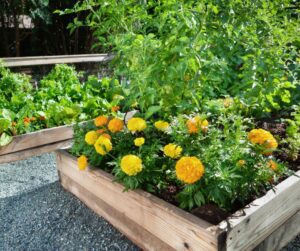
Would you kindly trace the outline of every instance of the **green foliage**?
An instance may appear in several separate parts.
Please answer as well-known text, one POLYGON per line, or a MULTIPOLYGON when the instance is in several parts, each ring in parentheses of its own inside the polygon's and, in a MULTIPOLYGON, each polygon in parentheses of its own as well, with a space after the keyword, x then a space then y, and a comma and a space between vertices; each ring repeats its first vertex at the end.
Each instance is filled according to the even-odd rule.
POLYGON ((288 125, 286 132, 287 136, 288 137, 283 140, 283 142, 286 146, 285 150, 291 160, 295 161, 299 158, 300 150, 300 109, 299 105, 294 107, 294 112, 292 112, 292 119, 287 119, 288 125))
POLYGON ((6 119, 5 126, 8 118, 11 131, 8 135, 20 134, 35 131, 40 129, 52 127, 91 119, 103 113, 107 113, 113 106, 118 104, 118 99, 110 103, 108 99, 112 99, 114 93, 111 89, 112 86, 117 86, 118 82, 105 78, 101 80, 94 76, 89 76, 86 82, 81 81, 82 74, 76 72, 75 68, 65 65, 56 65, 51 72, 40 81, 38 88, 33 88, 30 82, 30 76, 12 72, 0 65, 0 111, 2 111, 2 117, 6 119), (5 117, 3 113, 11 115, 5 117))
POLYGON ((169 113, 174 114, 201 108, 206 100, 215 99, 229 95, 239 99, 248 114, 254 114, 260 116, 266 113, 288 107, 300 101, 299 95, 292 95, 297 87, 299 91, 299 57, 298 14, 292 7, 294 1, 286 0, 268 1, 264 0, 243 2, 239 0, 221 1, 217 0, 201 1, 190 0, 186 1, 117 1, 90 0, 78 3, 73 8, 60 13, 88 12, 89 14, 85 20, 76 20, 69 26, 73 30, 79 26, 89 25, 98 39, 100 45, 105 45, 116 53, 114 68, 116 76, 122 76, 124 92, 127 96, 127 108, 137 101, 141 110, 145 113, 151 106, 161 106, 160 114, 169 113))

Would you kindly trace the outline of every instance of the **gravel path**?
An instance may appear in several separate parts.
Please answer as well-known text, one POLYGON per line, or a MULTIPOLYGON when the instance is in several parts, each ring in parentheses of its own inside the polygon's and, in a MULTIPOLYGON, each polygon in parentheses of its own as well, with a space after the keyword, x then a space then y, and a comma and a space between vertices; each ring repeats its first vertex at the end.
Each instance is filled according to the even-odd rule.
MULTIPOLYGON (((104 220, 97 216, 74 196, 64 190, 59 184, 55 168, 55 160, 53 154, 46 154, 41 156, 22 161, 11 164, 4 164, 0 165, 0 250, 6 251, 11 250, 15 251, 22 250, 104 250, 110 251, 119 250, 134 251, 140 250, 125 237, 104 220)), ((300 235, 295 240, 281 251, 300 251, 300 235)))

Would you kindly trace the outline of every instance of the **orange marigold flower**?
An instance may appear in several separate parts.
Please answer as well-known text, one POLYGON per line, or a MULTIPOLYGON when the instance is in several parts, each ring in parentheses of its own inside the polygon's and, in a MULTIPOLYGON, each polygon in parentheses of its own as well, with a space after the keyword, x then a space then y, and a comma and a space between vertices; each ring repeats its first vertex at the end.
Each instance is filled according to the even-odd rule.
POLYGON ((271 160, 270 159, 267 163, 267 166, 273 170, 276 171, 278 167, 278 165, 275 161, 271 160))
POLYGON ((196 116, 193 118, 189 119, 186 123, 187 129, 188 127, 188 132, 191 134, 197 134, 199 130, 200 128, 202 132, 205 133, 207 132, 209 123, 205 118, 205 120, 201 120, 200 116, 196 116))
POLYGON ((88 160, 86 156, 84 155, 82 155, 77 159, 78 165, 79 170, 85 170, 88 164, 88 160))
POLYGON ((111 136, 109 134, 105 133, 100 136, 102 136, 110 140, 111 140, 111 136))
POLYGON ((121 119, 115 118, 111 120, 110 120, 108 124, 108 128, 110 132, 111 131, 113 133, 115 133, 123 130, 124 124, 124 123, 121 119))
POLYGON ((106 129, 104 128, 102 129, 101 129, 95 131, 99 134, 102 134, 106 132, 106 129))
POLYGON ((120 110, 120 106, 115 106, 111 108, 112 113, 113 112, 116 112, 120 110))
POLYGON ((203 175, 205 170, 203 165, 201 161, 198 158, 194 157, 181 157, 177 162, 175 167, 176 171, 176 175, 178 179, 188 184, 192 184, 198 181, 203 175))
POLYGON ((30 118, 26 117, 23 119, 23 122, 26 127, 29 126, 30 122, 31 122, 30 118))
POLYGON ((36 116, 35 118, 34 116, 30 118, 30 121, 36 121, 36 116))
POLYGON ((97 127, 101 126, 105 126, 107 124, 108 120, 109 119, 105 116, 98 116, 98 117, 94 119, 94 123, 97 127))
POLYGON ((44 121, 46 119, 45 116, 41 116, 38 118, 42 121, 44 121))

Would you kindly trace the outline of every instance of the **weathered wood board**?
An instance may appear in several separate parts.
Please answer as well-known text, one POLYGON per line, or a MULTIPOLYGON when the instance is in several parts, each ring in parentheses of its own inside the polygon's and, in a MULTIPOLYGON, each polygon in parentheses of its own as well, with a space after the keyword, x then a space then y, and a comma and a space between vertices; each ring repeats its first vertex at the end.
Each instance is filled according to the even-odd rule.
POLYGON ((67 125, 65 126, 61 126, 48 129, 45 129, 34 132, 16 136, 14 136, 12 142, 4 147, 0 147, 0 163, 5 163, 12 162, 28 158, 33 156, 40 155, 45 153, 52 152, 58 149, 66 148, 71 146, 73 135, 73 125, 67 125))
POLYGON ((72 139, 67 139, 69 140, 66 140, 54 143, 48 144, 19 151, 6 154, 0 156, 0 164, 13 162, 25 159, 47 153, 52 152, 58 149, 60 149, 69 148, 72 144, 72 139))
MULTIPOLYGON (((299 214, 300 204, 300 179, 295 176, 289 177, 278 185, 274 191, 270 191, 264 196, 254 201, 243 210, 238 212, 219 224, 213 225, 174 206, 146 192, 139 190, 123 192, 124 186, 113 181, 113 176, 101 170, 94 170, 90 169, 83 171, 78 171, 76 159, 63 150, 56 151, 58 173, 63 187, 75 195, 99 215, 102 216, 144 250, 195 250, 199 251, 220 250, 233 250, 238 251, 253 250, 256 246, 258 250, 278 250, 274 247, 281 247, 300 233, 300 219, 299 214)), ((300 171, 296 174, 300 175, 300 171)))
POLYGON ((12 153, 41 146, 58 142, 70 139, 74 138, 73 137, 73 125, 69 125, 65 126, 61 126, 48 129, 45 129, 34 132, 16 136, 14 136, 12 141, 9 145, 2 147, 0 147, 0 159, 2 155, 3 155, 12 153))
POLYGON ((97 62, 105 62, 110 61, 113 57, 113 55, 105 54, 81 54, 77 55, 66 55, 50 56, 46 56, 24 57, 1 58, 0 59, 5 63, 3 64, 7 67, 20 67, 25 66, 46 65, 53 64, 72 63, 76 63, 97 62))

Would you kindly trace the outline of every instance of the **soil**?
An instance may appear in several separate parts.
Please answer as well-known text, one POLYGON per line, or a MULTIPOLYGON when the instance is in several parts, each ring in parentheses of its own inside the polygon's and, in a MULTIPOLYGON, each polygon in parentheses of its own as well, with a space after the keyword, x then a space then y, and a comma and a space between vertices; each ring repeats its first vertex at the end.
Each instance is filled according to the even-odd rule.
POLYGON ((200 218, 204 219, 209 222, 215 225, 219 224, 220 222, 224 220, 231 215, 227 212, 219 208, 217 205, 213 204, 207 204, 202 206, 191 210, 191 213, 194 215, 199 217, 200 218))

